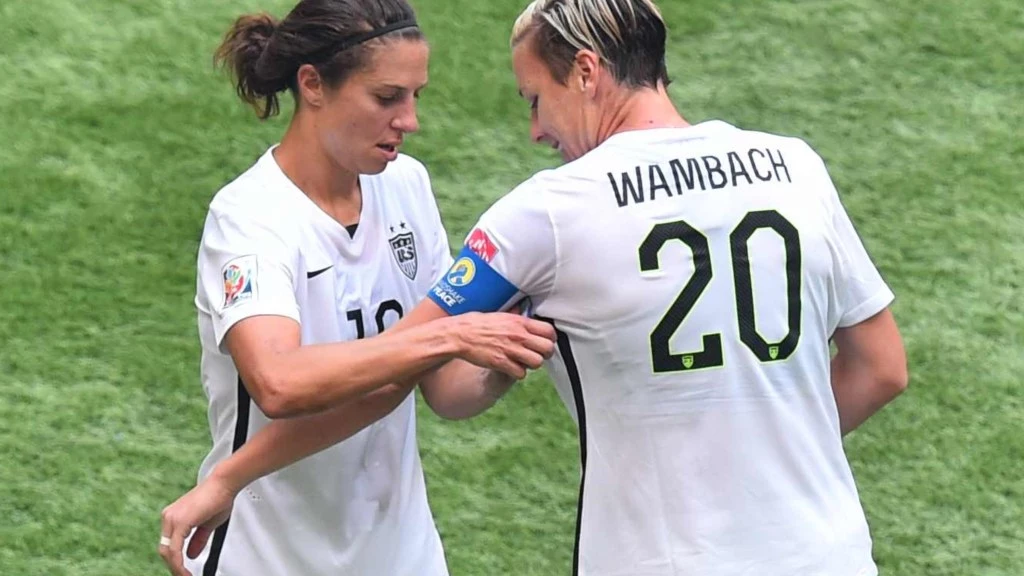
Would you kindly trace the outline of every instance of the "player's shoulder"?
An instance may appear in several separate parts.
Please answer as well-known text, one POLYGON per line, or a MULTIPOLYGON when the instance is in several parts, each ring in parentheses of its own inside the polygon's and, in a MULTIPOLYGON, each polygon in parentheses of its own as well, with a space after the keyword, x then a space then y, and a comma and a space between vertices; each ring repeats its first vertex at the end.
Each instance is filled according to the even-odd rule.
POLYGON ((742 146, 762 150, 767 154, 773 154, 777 161, 785 164, 788 175, 801 193, 822 203, 830 210, 838 194, 833 183, 829 170, 824 159, 808 141, 800 137, 753 130, 738 130, 736 137, 742 140, 742 146))
POLYGON ((587 191, 592 185, 594 180, 599 178, 601 161, 585 156, 556 167, 540 170, 514 188, 512 192, 505 197, 512 197, 513 201, 533 203, 540 197, 544 196, 555 197, 565 194, 569 194, 587 191))
POLYGON ((773 161, 785 166, 787 175, 792 183, 798 186, 800 190, 809 195, 824 198, 830 198, 830 191, 834 190, 828 169, 823 158, 808 141, 801 137, 757 130, 735 128, 734 130, 718 132, 713 139, 717 141, 714 146, 717 150, 735 150, 741 155, 758 154, 762 157, 766 156, 773 161))
POLYGON ((721 133, 720 137, 733 141, 729 144, 738 147, 748 147, 752 149, 766 149, 773 152, 778 152, 791 167, 797 168, 796 174, 811 173, 815 178, 827 175, 824 160, 810 143, 802 137, 765 131, 736 128, 734 131, 721 133), (801 166, 807 170, 800 170, 801 166))
POLYGON ((560 168, 540 170, 524 181, 514 187, 511 191, 500 198, 492 205, 491 210, 519 210, 546 206, 544 195, 559 190, 564 184, 564 178, 559 172, 560 168))
POLYGON ((269 225, 275 222, 278 226, 290 220, 289 216, 297 213, 299 205, 295 196, 297 190, 277 166, 270 149, 257 159, 249 168, 220 188, 214 195, 209 206, 209 216, 217 218, 229 218, 240 223, 249 222, 256 222, 269 225))
POLYGON ((593 188, 601 184, 603 176, 593 163, 584 157, 556 167, 540 170, 516 186, 508 193, 497 200, 487 211, 491 214, 499 214, 519 220, 551 219, 553 213, 557 213, 564 209, 578 207, 580 202, 589 202, 593 188))
POLYGON ((542 222, 546 222, 550 220, 549 208, 551 201, 549 194, 552 189, 552 178, 556 177, 553 170, 545 170, 535 174, 495 200, 487 209, 480 218, 479 223, 486 226, 498 226, 504 228, 528 228, 542 222))
POLYGON ((820 161, 821 158, 809 142, 801 137, 770 132, 737 128, 732 137, 738 140, 750 143, 754 145, 770 146, 790 152, 795 155, 799 156, 801 160, 814 161, 820 161))

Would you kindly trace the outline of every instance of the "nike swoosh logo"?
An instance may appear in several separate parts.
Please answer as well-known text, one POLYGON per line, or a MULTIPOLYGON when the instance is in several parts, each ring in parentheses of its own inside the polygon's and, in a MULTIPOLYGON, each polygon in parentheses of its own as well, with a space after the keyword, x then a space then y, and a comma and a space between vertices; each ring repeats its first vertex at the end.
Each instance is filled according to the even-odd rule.
POLYGON ((309 272, 307 274, 307 279, 311 279, 331 269, 334 266, 329 266, 320 270, 309 272))

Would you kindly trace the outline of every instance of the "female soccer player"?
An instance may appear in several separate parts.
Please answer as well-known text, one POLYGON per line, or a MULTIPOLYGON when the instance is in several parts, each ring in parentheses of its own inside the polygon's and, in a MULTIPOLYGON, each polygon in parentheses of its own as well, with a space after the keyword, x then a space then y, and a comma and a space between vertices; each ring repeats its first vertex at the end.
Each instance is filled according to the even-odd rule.
POLYGON ((653 0, 534 0, 512 28, 512 62, 520 93, 529 105, 533 140, 559 149, 567 164, 538 174, 498 201, 481 217, 453 268, 409 318, 410 323, 439 317, 439 312, 492 311, 528 295, 537 315, 550 318, 557 329, 558 352, 548 366, 564 401, 579 425, 582 470, 573 573, 580 576, 793 576, 875 576, 871 536, 841 439, 904 390, 908 380, 904 347, 889 306, 894 297, 859 239, 821 158, 803 140, 737 128, 722 121, 687 123, 666 93, 665 24, 653 0), (473 270, 473 282, 463 280, 463 270, 473 270), (830 339, 838 352, 830 358, 830 339))
POLYGON ((406 134, 417 131, 416 98, 427 81, 428 47, 405 0, 302 0, 281 23, 265 15, 242 17, 232 26, 216 57, 236 74, 238 94, 265 118, 279 112, 278 94, 290 90, 297 106, 287 133, 248 170, 217 193, 210 206, 199 251, 196 301, 202 350, 202 381, 208 400, 213 447, 200 469, 201 481, 231 472, 220 464, 245 445, 269 471, 297 459, 261 451, 268 444, 284 444, 301 451, 348 439, 315 456, 251 484, 235 501, 231 518, 212 534, 197 532, 186 567, 181 553, 187 532, 175 529, 179 507, 165 510, 160 552, 175 574, 236 576, 373 574, 431 576, 448 574, 441 544, 429 509, 416 442, 414 399, 408 394, 424 372, 457 357, 468 360, 432 374, 466 386, 469 402, 492 403, 491 384, 504 386, 552 353, 554 332, 545 324, 510 313, 442 320, 406 330, 384 331, 410 311, 451 263, 451 255, 426 172, 419 162, 398 152, 406 134))
MULTIPOLYGON (((815 574, 825 576, 875 576, 870 532, 841 439, 905 390, 908 378, 903 343, 889 307, 894 297, 860 241, 821 158, 802 140, 746 130, 718 121, 689 125, 666 94, 665 24, 653 0, 535 0, 512 27, 512 62, 520 93, 529 104, 532 138, 559 150, 567 164, 535 175, 493 205, 480 219, 452 267, 402 323, 406 327, 458 314, 501 310, 528 296, 535 313, 557 326, 558 351, 548 365, 561 396, 579 426, 582 470, 573 575, 713 576, 815 574)), ((200 524, 222 512, 230 501, 209 491, 190 519, 200 524)), ((443 383, 423 390, 434 409, 447 405, 439 399, 458 388, 443 383)), ((240 486, 259 475, 234 477, 240 486)), ((279 445, 275 451, 295 454, 290 446, 279 445)))

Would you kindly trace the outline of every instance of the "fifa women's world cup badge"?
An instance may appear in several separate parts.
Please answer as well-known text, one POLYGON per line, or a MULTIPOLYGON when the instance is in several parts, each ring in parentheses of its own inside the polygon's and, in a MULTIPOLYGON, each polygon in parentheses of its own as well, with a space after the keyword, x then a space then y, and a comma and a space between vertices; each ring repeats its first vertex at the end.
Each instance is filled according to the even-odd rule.
POLYGON ((256 264, 256 259, 254 254, 233 259, 226 264, 222 270, 225 297, 223 307, 227 308, 242 302, 255 299, 256 264))

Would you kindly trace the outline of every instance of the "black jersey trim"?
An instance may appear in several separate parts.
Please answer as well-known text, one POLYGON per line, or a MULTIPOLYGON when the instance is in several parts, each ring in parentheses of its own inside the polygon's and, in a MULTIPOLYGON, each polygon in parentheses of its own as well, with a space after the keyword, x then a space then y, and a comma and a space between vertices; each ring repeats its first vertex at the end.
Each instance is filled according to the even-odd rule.
MULTIPOLYGON (((232 453, 236 452, 244 445, 247 440, 251 402, 251 398, 240 376, 237 382, 237 400, 235 429, 232 447, 232 453)), ((209 554, 203 572, 203 576, 216 576, 227 532, 230 522, 230 518, 215 530, 209 554)))
POLYGON ((536 316, 536 319, 550 323, 556 330, 556 343, 566 369, 572 391, 577 416, 581 467, 581 474, 578 497, 576 524, 572 571, 573 576, 579 576, 580 548, 584 495, 587 464, 587 445, 586 412, 582 385, 578 367, 569 337, 566 333, 560 330, 552 319, 536 316))

